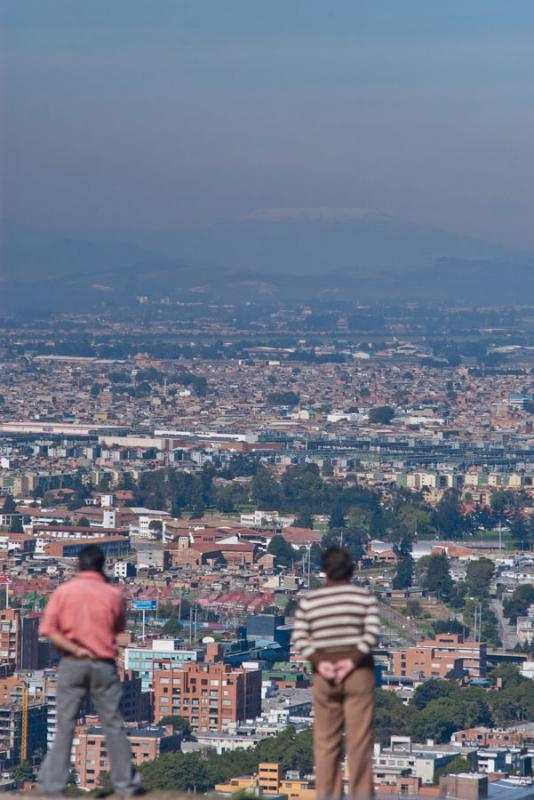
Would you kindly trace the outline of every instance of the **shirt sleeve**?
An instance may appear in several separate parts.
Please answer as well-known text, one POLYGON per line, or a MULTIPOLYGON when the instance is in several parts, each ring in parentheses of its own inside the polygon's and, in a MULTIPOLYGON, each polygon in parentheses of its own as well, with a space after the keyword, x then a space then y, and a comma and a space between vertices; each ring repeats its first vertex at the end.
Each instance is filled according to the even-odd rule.
POLYGON ((365 655, 368 655, 377 644, 381 626, 376 599, 371 595, 369 604, 366 611, 364 619, 364 628, 362 638, 358 645, 358 650, 365 655))
POLYGON ((122 633, 125 629, 126 625, 126 606, 125 599, 122 593, 118 593, 117 606, 117 614, 114 627, 114 634, 122 633))
POLYGON ((59 623, 60 617, 60 595, 57 589, 52 593, 44 610, 39 627, 39 636, 44 637, 48 637, 52 634, 61 632, 59 623))
POLYGON ((295 614, 295 618, 292 636, 292 644, 295 652, 307 659, 311 658, 315 652, 316 648, 311 640, 311 628, 301 601, 298 606, 295 614))

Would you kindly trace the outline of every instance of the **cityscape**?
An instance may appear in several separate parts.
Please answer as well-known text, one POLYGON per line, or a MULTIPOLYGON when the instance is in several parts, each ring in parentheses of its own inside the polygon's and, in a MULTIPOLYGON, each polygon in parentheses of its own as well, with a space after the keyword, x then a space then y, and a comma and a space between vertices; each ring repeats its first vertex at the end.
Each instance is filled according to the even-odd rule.
POLYGON ((534 6, 524 0, 430 3, 426 0, 293 0, 152 0, 3 0, 0 12, 0 791, 15 797, 133 797, 147 793, 156 800, 201 796, 234 800, 534 800, 534 273, 532 121, 534 6))
MULTIPOLYGON (((154 320, 141 331, 135 321, 118 323, 110 313, 3 324, 1 373, 0 534, 2 565, 2 768, 6 787, 30 781, 55 734, 56 651, 38 634, 39 617, 52 590, 72 575, 81 547, 96 542, 106 553, 108 576, 124 591, 128 606, 127 630, 118 637, 123 711, 134 756, 149 789, 171 787, 229 795, 243 790, 313 799, 311 672, 290 644, 297 600, 321 581, 320 551, 333 543, 349 549, 357 565, 356 579, 378 598, 382 629, 375 655, 377 691, 373 769, 377 796, 432 795, 455 780, 479 793, 532 786, 534 686, 534 388, 529 309, 515 308, 502 312, 499 330, 487 328, 496 309, 442 310, 431 318, 426 308, 328 310, 316 321, 310 308, 279 308, 257 333, 238 328, 239 307, 227 308, 226 322, 207 324, 201 307, 183 332, 172 319, 181 309, 153 303, 154 320), (372 332, 369 317, 382 319, 379 333, 372 332), (283 331, 289 316, 296 330, 283 331)), ((109 762, 95 709, 83 706, 72 752, 72 791, 101 790, 109 779, 109 762)))

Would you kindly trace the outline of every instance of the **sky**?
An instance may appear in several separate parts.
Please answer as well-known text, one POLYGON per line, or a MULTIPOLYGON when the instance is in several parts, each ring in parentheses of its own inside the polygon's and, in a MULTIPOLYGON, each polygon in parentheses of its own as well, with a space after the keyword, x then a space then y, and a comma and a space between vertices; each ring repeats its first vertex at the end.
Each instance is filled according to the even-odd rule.
POLYGON ((133 231, 175 231, 287 208, 366 209, 479 237, 517 249, 534 251, 534 2, 527 0, 196 0, 1 0, 0 215, 4 230, 37 231, 70 236, 121 236, 133 231))

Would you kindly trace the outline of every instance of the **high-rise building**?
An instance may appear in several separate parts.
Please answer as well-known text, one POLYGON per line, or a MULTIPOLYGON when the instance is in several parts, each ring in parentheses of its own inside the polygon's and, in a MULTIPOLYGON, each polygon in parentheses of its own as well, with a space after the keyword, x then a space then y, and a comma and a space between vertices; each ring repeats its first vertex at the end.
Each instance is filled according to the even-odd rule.
MULTIPOLYGON (((22 745, 22 719, 23 713, 21 703, 0 704, 0 740, 3 744, 3 749, 7 750, 12 764, 17 764, 21 761, 22 745)), ((29 761, 36 751, 46 752, 47 746, 47 703, 31 702, 28 707, 27 738, 27 752, 29 761)))
POLYGON ((235 669, 226 664, 218 663, 189 663, 178 669, 165 660, 154 664, 154 716, 156 722, 169 715, 179 715, 187 719, 193 732, 215 732, 224 729, 229 723, 243 721, 256 718, 261 712, 261 670, 242 667, 235 669))
POLYGON ((39 656, 38 636, 39 616, 33 612, 22 614, 20 610, 10 608, 0 611, 0 661, 10 661, 14 663, 17 669, 29 670, 38 668, 39 656))

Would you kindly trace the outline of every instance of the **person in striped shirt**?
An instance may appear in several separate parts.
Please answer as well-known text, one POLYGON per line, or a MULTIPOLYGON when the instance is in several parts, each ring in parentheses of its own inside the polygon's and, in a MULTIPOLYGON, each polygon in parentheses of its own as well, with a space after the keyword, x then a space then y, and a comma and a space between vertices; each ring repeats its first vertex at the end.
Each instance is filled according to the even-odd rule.
POLYGON ((345 732, 348 769, 348 795, 351 800, 368 800, 373 796, 372 777, 372 755, 375 677, 372 650, 377 643, 380 630, 380 623, 376 601, 366 588, 351 584, 354 568, 352 557, 347 550, 332 546, 322 554, 322 567, 327 577, 324 585, 301 598, 296 612, 292 640, 294 651, 311 662, 314 673, 313 691, 314 711, 314 746, 317 800, 338 800, 342 795, 341 769, 343 732, 345 732))

